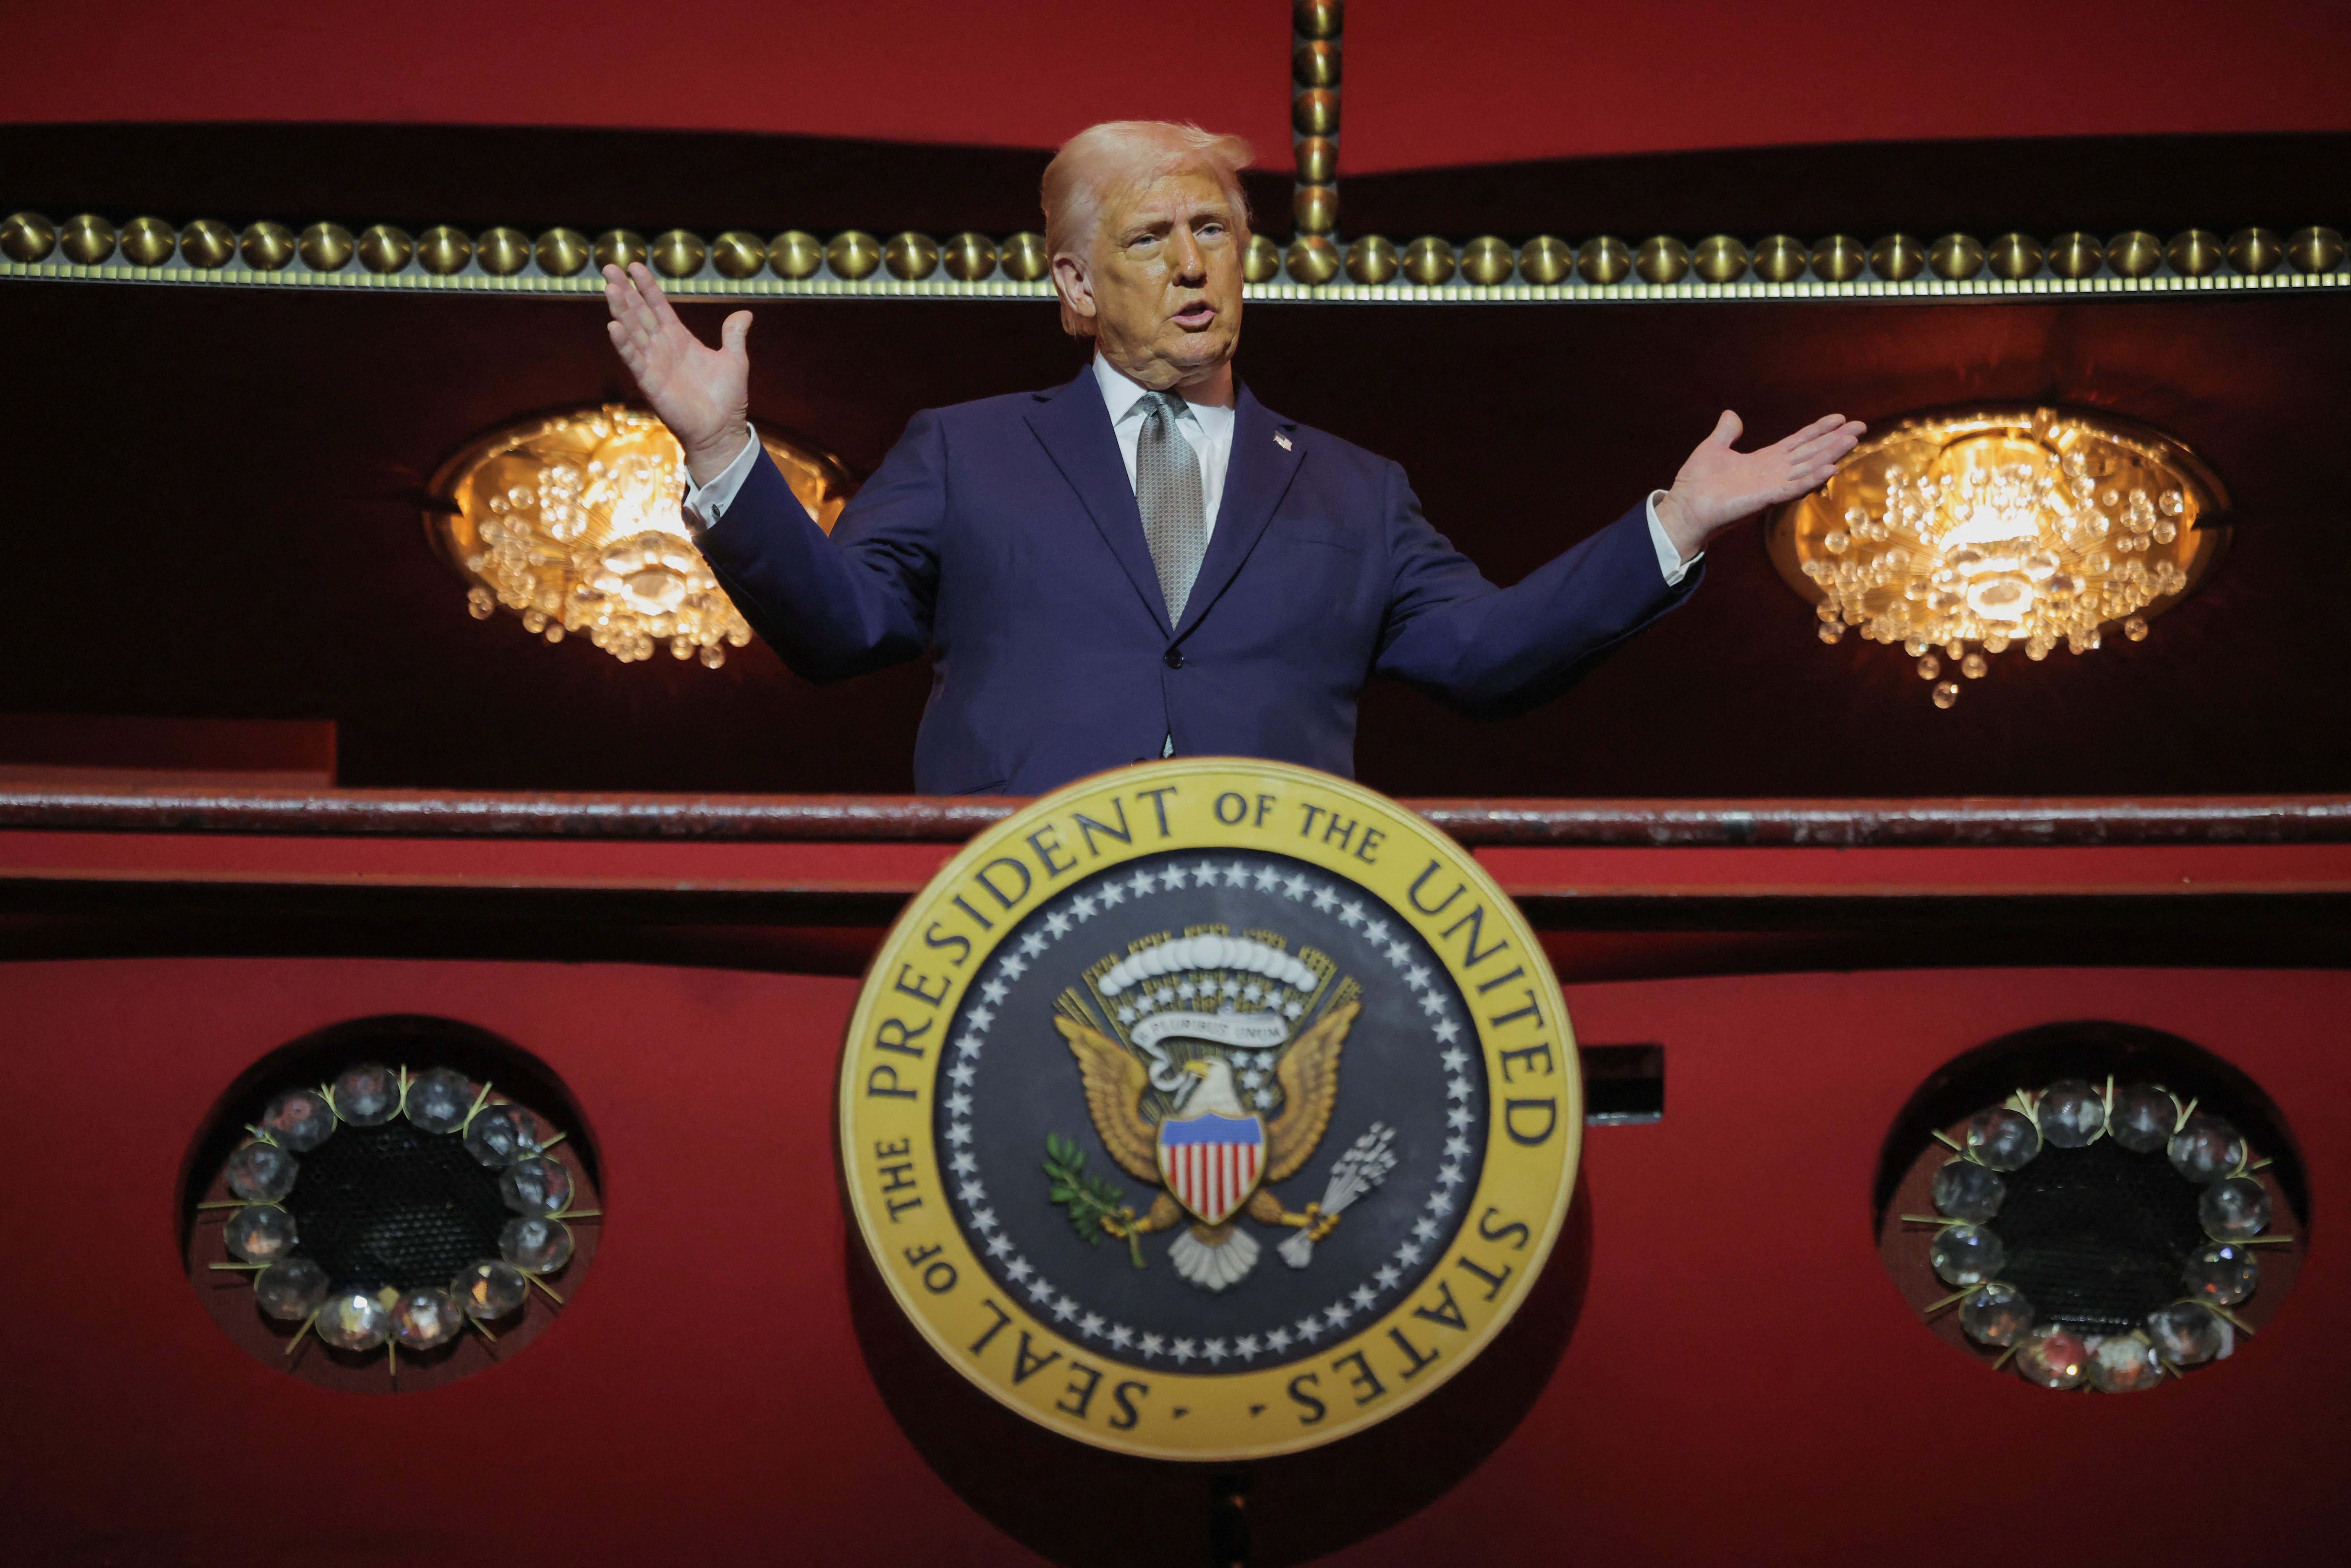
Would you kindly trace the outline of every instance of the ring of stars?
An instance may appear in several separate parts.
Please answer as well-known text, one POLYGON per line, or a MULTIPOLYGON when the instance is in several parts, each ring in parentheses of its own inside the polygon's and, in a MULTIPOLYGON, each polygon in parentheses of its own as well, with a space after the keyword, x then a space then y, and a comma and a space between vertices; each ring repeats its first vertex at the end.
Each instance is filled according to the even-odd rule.
MULTIPOLYGON (((1024 934, 977 988, 979 1006, 966 1006, 946 1076, 954 1087, 946 1096, 948 1166, 968 1237, 1040 1314, 1080 1337, 1145 1362, 1213 1369, 1230 1360, 1245 1364, 1344 1333, 1352 1320, 1374 1311, 1455 1228, 1454 1216, 1477 1151, 1469 1135, 1479 1119, 1474 1107, 1479 1086, 1468 1052, 1458 1043, 1462 1028, 1410 943, 1348 889, 1270 865, 1205 859, 1097 883, 1049 907, 1040 925, 1024 934), (1370 941, 1421 1009, 1446 1072, 1447 1135, 1436 1180, 1404 1240, 1375 1272, 1322 1309, 1254 1333, 1204 1338, 1170 1336, 1108 1320, 1044 1278, 1003 1230, 971 1150, 975 1080, 989 1030, 1015 980, 1051 948, 1105 909, 1169 892, 1223 884, 1307 903, 1370 941)), ((1271 1071, 1279 1051, 1233 1052, 1239 1082, 1261 1108, 1272 1104, 1271 1071)), ((1198 995, 1187 980, 1146 998, 1142 1011, 1198 995)), ((1223 992, 1258 1000, 1264 991, 1227 980, 1223 992)), ((1294 1001, 1281 1009, 1294 1019, 1302 1009, 1294 1001)), ((1134 1009, 1122 1007, 1121 1021, 1134 1022, 1134 1009)))

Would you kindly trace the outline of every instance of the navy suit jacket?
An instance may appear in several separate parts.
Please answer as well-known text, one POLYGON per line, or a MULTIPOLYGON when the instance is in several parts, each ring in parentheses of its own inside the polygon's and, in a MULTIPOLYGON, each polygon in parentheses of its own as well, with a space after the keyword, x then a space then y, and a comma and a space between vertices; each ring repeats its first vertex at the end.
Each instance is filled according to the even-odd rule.
POLYGON ((1640 506, 1508 589, 1498 589, 1426 522, 1399 465, 1270 412, 1242 389, 1218 519, 1180 623, 1170 625, 1123 456, 1091 368, 1062 387, 921 412, 826 537, 768 462, 756 461, 734 505, 700 539, 705 555, 744 616, 798 674, 822 684, 930 653, 935 673, 914 751, 914 785, 925 793, 1037 794, 1107 768, 1159 757, 1169 736, 1178 755, 1236 755, 1285 760, 1351 777, 1359 688, 1374 674, 1403 680, 1473 716, 1506 716, 1556 695, 1604 653, 1685 598, 1699 574, 1667 587, 1640 506))

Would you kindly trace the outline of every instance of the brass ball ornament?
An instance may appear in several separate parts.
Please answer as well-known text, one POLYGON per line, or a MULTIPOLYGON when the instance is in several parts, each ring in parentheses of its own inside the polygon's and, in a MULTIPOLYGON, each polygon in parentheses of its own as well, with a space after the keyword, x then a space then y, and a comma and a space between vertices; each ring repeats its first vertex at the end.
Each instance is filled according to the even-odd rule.
POLYGON ((1301 234, 1328 235, 1336 229, 1339 206, 1339 194, 1335 186, 1327 184, 1302 184, 1295 187, 1292 195, 1292 214, 1295 232, 1301 234))
POLYGON ((1692 268, 1703 281, 1719 285, 1736 281, 1745 274, 1748 265, 1748 253, 1742 242, 1729 235, 1715 235, 1701 240, 1692 252, 1692 268))
POLYGON ((193 266, 222 266, 231 252, 240 255, 247 267, 256 271, 276 272, 288 267, 298 252, 296 235, 283 224, 260 220, 247 226, 241 238, 228 235, 225 225, 216 225, 201 235, 198 230, 211 220, 200 220, 188 225, 182 237, 182 254, 193 266), (204 259, 217 256, 219 260, 204 259))
POLYGON ((1293 282, 1317 287, 1332 281, 1339 273, 1342 259, 1336 245, 1324 235, 1302 235, 1295 238, 1284 255, 1284 266, 1293 282))
POLYGON ((993 240, 977 231, 965 231, 950 237, 942 249, 942 262, 949 277, 958 281, 969 283, 984 280, 997 269, 998 251, 993 240))
POLYGON ((1374 235, 1358 237, 1349 245, 1345 256, 1345 270, 1351 280, 1360 285, 1374 287, 1385 284, 1397 276, 1402 267, 1401 254, 1393 242, 1383 236, 1374 235))
POLYGON ((1647 285, 1662 287, 1678 283, 1690 271, 1691 258, 1689 248, 1675 236, 1659 235, 1646 239, 1635 253, 1633 263, 1635 273, 1647 285))
POLYGON ((2012 281, 2035 277, 2043 268, 2043 253, 2037 240, 2022 233, 2011 232, 1996 237, 1987 249, 1987 264, 1995 276, 2012 281))
POLYGON ((1811 270, 1822 280, 1834 283, 1846 283, 1859 278, 1868 265, 1868 251, 1856 237, 1839 235, 1828 236, 1813 248, 1810 258, 1811 270))
POLYGON ((1532 237, 1520 246, 1516 258, 1518 275, 1530 283, 1545 286, 1556 285, 1574 274, 1577 263, 1577 250, 1561 237, 1544 235, 1532 237))
POLYGON ((475 243, 475 260, 482 270, 491 276, 507 277, 519 273, 530 263, 534 244, 527 233, 512 226, 499 225, 482 232, 475 243))
POLYGON ((1405 275, 1415 285, 1432 287, 1444 285, 1455 276, 1458 263, 1454 249, 1448 242, 1436 235, 1424 235, 1415 239, 1404 248, 1401 267, 1405 275))
POLYGON ((116 230, 111 223, 98 214, 83 214, 68 219, 58 230, 57 246, 68 261, 84 266, 100 265, 113 254, 116 245, 116 230))
POLYGON ((541 270, 551 277, 565 277, 577 276, 588 267, 593 257, 593 246, 585 235, 567 227, 558 226, 540 234, 534 248, 535 257, 541 270))
POLYGON ((2174 272, 2186 277, 2204 277, 2217 272, 2226 260, 2225 244, 2216 233, 2199 229, 2190 229, 2173 235, 2165 247, 2165 259, 2174 272))
POLYGON ((357 252, 357 241, 351 233, 339 225, 324 221, 308 225, 297 241, 297 252, 308 268, 323 273, 338 272, 352 261, 357 252))
POLYGON ((1043 279, 1050 268, 1050 253, 1041 234, 1025 231, 1007 237, 998 250, 998 263, 1007 277, 1019 282, 1032 282, 1043 279))
POLYGON ((2059 277, 2076 280, 2095 276, 2105 267, 2105 246, 2096 236, 2082 231, 2073 231, 2056 236, 2050 244, 2046 257, 2049 268, 2059 277))
POLYGON ((1871 271, 1878 277, 1890 281, 1902 282, 1917 277, 1927 266, 1927 249, 1914 237, 1898 233, 1882 237, 1870 246, 1867 256, 1871 271))
POLYGON ((883 246, 875 237, 862 231, 849 230, 835 235, 825 247, 825 261, 835 277, 853 281, 872 275, 881 266, 883 246))
POLYGON ((237 230, 216 219, 195 219, 179 233, 179 256, 194 268, 204 268, 208 273, 224 268, 237 253, 237 230))
POLYGON ((1509 281, 1515 268, 1516 254, 1506 241, 1490 235, 1472 238, 1462 246, 1459 257, 1460 275, 1467 282, 1483 287, 1496 287, 1509 281))
POLYGON ((1985 254, 1983 246, 1972 236, 1954 232, 1938 237, 1928 248, 1928 266, 1939 277, 1949 281, 1963 281, 1973 278, 1985 266, 1985 254))
POLYGON ((2273 231, 2257 226, 2238 230, 2227 242, 2226 252, 2231 266, 2238 272, 2251 276, 2265 276, 2275 271, 2284 259, 2285 250, 2283 239, 2273 231))
POLYGON ((1801 279, 1810 265, 1810 248, 1802 241, 1790 235, 1771 235, 1759 241, 1750 255, 1750 267, 1756 277, 1765 282, 1784 283, 1801 279))
POLYGON ((2151 276, 2164 262, 2164 245, 2158 235, 2145 231, 2130 231, 2114 237, 2106 246, 2105 256, 2108 265, 2117 276, 2135 278, 2151 276))
POLYGON ((590 256, 599 272, 605 267, 616 267, 625 271, 632 266, 649 261, 650 249, 643 235, 623 228, 615 228, 600 233, 592 243, 590 256))
POLYGON ((178 232, 172 225, 159 217, 139 216, 130 220, 120 228, 119 245, 123 258, 134 266, 152 267, 169 261, 178 247, 178 232))
POLYGON ((1635 259, 1634 254, 1625 243, 1614 236, 1604 235, 1588 238, 1574 252, 1574 270, 1588 283, 1600 286, 1610 286, 1619 283, 1631 274, 1635 259))
POLYGON ((1337 88, 1341 83, 1342 57, 1338 45, 1332 40, 1317 38, 1301 45, 1293 53, 1293 80, 1298 86, 1305 88, 1337 88))
POLYGON ((407 266, 414 254, 414 243, 406 232, 392 225, 377 224, 361 232, 357 240, 357 257, 362 267, 371 272, 381 275, 398 273, 407 266))
POLYGON ((2346 252, 2342 236, 2330 227, 2314 226, 2297 231, 2287 239, 2284 249, 2287 259, 2296 271, 2307 275, 2335 272, 2343 267, 2346 252))
POLYGON ((1261 284, 1272 281, 1280 276, 1282 267, 1282 255, 1280 246, 1264 235, 1252 233, 1244 249, 1242 259, 1242 268, 1245 283, 1261 284))
POLYGON ((710 264, 723 277, 737 281, 756 277, 768 265, 768 246, 753 232, 739 229, 722 232, 713 242, 710 250, 710 264))
POLYGON ((902 281, 919 281, 928 277, 939 267, 940 251, 936 243, 925 235, 906 230, 894 235, 885 244, 883 259, 884 267, 891 276, 902 281))
POLYGON ((1303 137, 1293 144, 1293 167, 1296 182, 1306 184, 1329 184, 1334 180, 1336 169, 1336 141, 1327 137, 1303 137))
POLYGON ((791 282, 813 277, 824 263, 824 243, 810 232, 793 230, 778 234, 769 240, 767 249, 769 267, 779 277, 791 282))
POLYGON ((473 238, 462 230, 447 225, 436 225, 423 231, 416 239, 415 259, 421 268, 436 276, 449 276, 464 270, 474 256, 473 238))
POLYGON ((1343 26, 1344 0, 1296 0, 1293 8, 1293 27, 1296 35, 1306 39, 1332 39, 1339 37, 1343 26))
POLYGON ((1310 137, 1332 137, 1337 135, 1340 125, 1340 94, 1330 89, 1310 89, 1297 94, 1292 104, 1292 127, 1299 135, 1310 137))
POLYGON ((41 214, 21 210, 0 221, 0 254, 21 265, 34 265, 45 260, 56 246, 57 236, 56 227, 41 214))
POLYGON ((683 228, 673 228, 657 235, 648 248, 651 264, 657 272, 670 278, 690 277, 699 273, 708 259, 708 247, 699 235, 683 228))

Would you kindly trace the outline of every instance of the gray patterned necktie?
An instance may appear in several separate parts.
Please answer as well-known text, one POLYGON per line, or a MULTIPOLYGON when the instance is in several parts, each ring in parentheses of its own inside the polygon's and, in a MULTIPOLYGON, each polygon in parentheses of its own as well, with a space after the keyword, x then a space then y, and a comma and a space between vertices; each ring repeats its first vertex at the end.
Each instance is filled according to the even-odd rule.
POLYGON ((1206 550, 1206 528, 1203 481, 1198 459, 1190 443, 1175 427, 1175 419, 1186 406, 1174 393, 1148 392, 1142 401, 1146 413, 1138 437, 1135 466, 1136 497, 1147 544, 1173 626, 1180 622, 1206 550))

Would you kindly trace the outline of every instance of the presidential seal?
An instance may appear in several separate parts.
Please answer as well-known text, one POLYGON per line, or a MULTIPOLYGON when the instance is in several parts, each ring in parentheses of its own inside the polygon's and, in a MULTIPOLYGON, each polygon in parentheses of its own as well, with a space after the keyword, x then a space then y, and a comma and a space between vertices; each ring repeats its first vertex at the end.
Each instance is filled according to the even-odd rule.
POLYGON ((1393 801, 1337 778, 1279 764, 1219 758, 1150 764, 1101 775, 1037 801, 969 844, 907 909, 881 948, 852 1017, 841 1074, 841 1145, 849 1202, 873 1263, 937 1353, 1003 1404, 1065 1436, 1128 1453, 1195 1461, 1268 1456, 1321 1445, 1391 1416, 1445 1382, 1491 1341, 1539 1275, 1570 1201, 1583 1124, 1580 1074, 1557 981, 1517 910, 1459 845, 1393 801))

